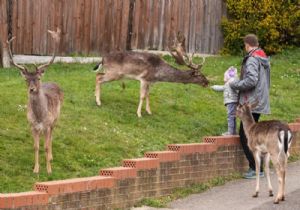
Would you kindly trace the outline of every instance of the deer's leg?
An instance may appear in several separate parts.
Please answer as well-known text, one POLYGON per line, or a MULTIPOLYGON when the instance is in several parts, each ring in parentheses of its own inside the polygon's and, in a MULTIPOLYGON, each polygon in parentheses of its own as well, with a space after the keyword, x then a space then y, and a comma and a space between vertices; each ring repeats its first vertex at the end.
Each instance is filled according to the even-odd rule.
POLYGON ((101 106, 101 101, 100 99, 101 95, 100 97, 101 91, 101 82, 103 75, 104 74, 97 74, 96 77, 95 90, 96 104, 99 106, 101 106))
POLYGON ((254 197, 258 197, 259 191, 259 181, 260 177, 259 175, 260 171, 260 167, 261 161, 260 152, 256 151, 255 150, 254 154, 256 169, 256 190, 253 196, 254 197))
POLYGON ((281 178, 281 184, 279 186, 278 199, 282 201, 286 200, 285 199, 284 195, 285 183, 285 178, 286 166, 285 168, 286 162, 281 162, 280 160, 279 169, 279 174, 281 175, 278 175, 279 181, 279 183, 281 178))
POLYGON ((137 111, 138 118, 139 117, 143 116, 141 115, 141 111, 143 103, 144 100, 147 94, 147 88, 149 85, 149 83, 143 80, 141 80, 140 89, 140 98, 139 105, 137 111))
POLYGON ((50 133, 49 148, 49 158, 51 162, 53 160, 52 147, 52 134, 53 128, 50 128, 50 133))
POLYGON ((96 104, 99 106, 101 106, 101 84, 105 83, 106 82, 117 80, 121 79, 123 75, 119 74, 114 74, 113 70, 111 74, 111 72, 102 73, 98 73, 96 76, 96 85, 95 90, 96 104))
POLYGON ((276 167, 275 165, 277 175, 278 177, 278 181, 279 183, 278 188, 278 192, 274 202, 276 204, 278 204, 281 199, 282 201, 282 195, 283 197, 282 191, 283 179, 282 174, 283 176, 281 169, 280 171, 280 167, 277 165, 276 167))
POLYGON ((285 188, 286 174, 286 168, 284 168, 282 172, 283 177, 282 180, 283 178, 282 191, 282 195, 281 200, 284 201, 285 199, 285 188))
POLYGON ((50 146, 51 142, 50 144, 51 138, 51 128, 47 128, 45 132, 45 151, 46 155, 44 156, 46 156, 47 172, 49 175, 52 172, 50 160, 51 156, 51 152, 50 154, 51 151, 50 146))
POLYGON ((40 138, 39 134, 40 135, 39 131, 37 131, 33 129, 32 130, 32 134, 34 139, 34 143, 35 157, 35 164, 33 172, 35 173, 39 173, 39 144, 40 138))
POLYGON ((268 182, 269 196, 272 197, 273 195, 273 191, 270 179, 270 170, 269 166, 270 162, 270 155, 268 152, 265 156, 265 169, 267 181, 268 182))
POLYGON ((273 156, 271 153, 271 157, 270 155, 273 164, 276 171, 279 184, 278 187, 278 191, 276 197, 274 201, 274 204, 278 204, 279 202, 282 198, 282 191, 281 193, 282 185, 281 168, 279 164, 277 155, 273 154, 273 156))
POLYGON ((150 102, 149 95, 150 95, 149 91, 150 87, 150 83, 149 82, 146 88, 146 111, 150 116, 152 113, 150 107, 150 102))

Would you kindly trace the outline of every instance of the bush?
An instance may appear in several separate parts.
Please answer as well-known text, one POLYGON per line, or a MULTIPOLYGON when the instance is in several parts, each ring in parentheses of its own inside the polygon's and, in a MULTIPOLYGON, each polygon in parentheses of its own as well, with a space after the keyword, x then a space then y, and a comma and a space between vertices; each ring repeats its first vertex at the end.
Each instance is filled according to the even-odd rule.
POLYGON ((259 38, 260 46, 269 54, 273 54, 279 52, 284 48, 294 45, 298 47, 300 43, 299 39, 300 35, 300 19, 299 0, 254 0, 226 0, 227 12, 228 15, 222 19, 222 26, 224 37, 224 47, 222 52, 228 54, 238 54, 242 52, 243 48, 243 43, 242 38, 249 33, 255 33, 259 38))

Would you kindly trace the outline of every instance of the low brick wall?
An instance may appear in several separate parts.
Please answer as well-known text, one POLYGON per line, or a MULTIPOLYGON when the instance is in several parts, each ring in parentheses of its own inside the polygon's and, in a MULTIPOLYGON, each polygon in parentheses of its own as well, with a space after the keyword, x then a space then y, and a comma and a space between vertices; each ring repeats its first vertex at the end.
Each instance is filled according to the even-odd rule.
MULTIPOLYGON (((170 194, 176 188, 184 187, 194 183, 203 183, 216 177, 229 175, 234 172, 242 172, 248 168, 247 162, 239 142, 239 136, 208 136, 203 139, 203 143, 183 144, 174 144, 168 145, 166 151, 147 152, 143 158, 124 160, 121 167, 101 169, 98 176, 36 183, 34 186, 34 191, 21 193, 0 194, 0 209, 39 210, 57 210, 94 209, 128 209, 144 198, 152 198, 170 194)), ((292 154, 300 154, 300 118, 293 123, 289 123, 294 135, 291 151, 292 154)))

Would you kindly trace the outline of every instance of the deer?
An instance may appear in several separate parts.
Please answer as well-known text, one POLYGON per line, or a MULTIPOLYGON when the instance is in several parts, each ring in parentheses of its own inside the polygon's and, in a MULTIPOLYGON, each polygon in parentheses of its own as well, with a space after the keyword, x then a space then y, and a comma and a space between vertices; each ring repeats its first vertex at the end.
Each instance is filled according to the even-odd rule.
POLYGON ((250 111, 257 106, 259 102, 257 101, 252 104, 247 103, 242 105, 239 104, 237 107, 236 114, 241 120, 244 126, 245 131, 248 141, 248 145, 254 156, 256 168, 256 188, 253 197, 258 197, 259 191, 259 180, 260 178, 259 173, 261 162, 261 156, 265 163, 265 169, 270 197, 274 196, 273 195, 273 191, 270 179, 270 173, 269 164, 271 160, 276 171, 278 179, 279 184, 278 191, 277 195, 274 201, 274 204, 278 204, 281 201, 285 201, 285 188, 286 174, 287 160, 289 156, 289 152, 288 151, 291 145, 292 141, 292 134, 287 123, 282 122, 278 120, 274 120, 262 121, 256 123, 250 111))
POLYGON ((203 59, 201 64, 196 64, 192 62, 194 55, 188 56, 184 48, 184 39, 179 43, 177 40, 175 47, 172 47, 171 52, 177 63, 183 65, 187 66, 190 70, 182 71, 168 64, 159 57, 158 55, 146 52, 125 51, 123 52, 113 52, 103 56, 102 61, 93 69, 97 72, 96 77, 96 85, 95 90, 96 104, 101 107, 101 85, 104 83, 121 79, 126 78, 140 81, 140 98, 137 110, 137 117, 142 117, 141 111, 144 100, 146 99, 146 111, 150 116, 152 113, 150 107, 150 102, 149 95, 150 85, 156 82, 166 82, 181 83, 185 84, 190 83, 196 84, 207 88, 209 82, 207 78, 201 73, 201 69, 205 61, 205 58, 201 58, 203 59))
POLYGON ((44 133, 45 139, 45 153, 46 157, 47 173, 51 174, 52 171, 51 166, 51 162, 53 158, 52 151, 52 133, 57 120, 60 114, 60 112, 63 101, 64 94, 60 87, 56 84, 51 82, 46 83, 42 83, 41 78, 49 66, 54 62, 57 46, 59 42, 60 38, 60 29, 58 28, 56 32, 48 30, 51 36, 54 40, 54 47, 53 54, 51 60, 47 63, 39 66, 35 65, 35 71, 29 71, 27 67, 18 64, 14 61, 12 51, 10 46, 15 37, 12 37, 8 42, 9 56, 11 61, 13 65, 19 69, 22 76, 25 80, 27 85, 28 98, 27 111, 27 118, 30 125, 32 134, 34 141, 34 149, 35 163, 34 167, 33 172, 37 174, 39 173, 39 149, 40 135, 44 133))

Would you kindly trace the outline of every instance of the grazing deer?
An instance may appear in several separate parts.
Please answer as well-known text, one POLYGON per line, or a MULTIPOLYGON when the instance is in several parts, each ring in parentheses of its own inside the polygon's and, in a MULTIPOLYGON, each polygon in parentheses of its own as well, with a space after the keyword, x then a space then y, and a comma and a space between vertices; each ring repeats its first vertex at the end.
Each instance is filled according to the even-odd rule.
POLYGON ((100 87, 103 83, 116 80, 119 80, 123 78, 127 78, 141 81, 140 82, 140 99, 137 111, 138 117, 141 117, 141 110, 144 99, 146 98, 146 113, 151 114, 149 98, 149 92, 150 84, 157 82, 163 82, 188 83, 192 83, 207 87, 209 82, 206 77, 202 74, 200 70, 205 60, 203 60, 202 64, 195 65, 192 61, 193 56, 187 56, 183 47, 174 48, 172 54, 176 60, 181 60, 181 64, 188 66, 191 70, 184 71, 174 68, 165 62, 157 55, 144 52, 116 52, 103 56, 102 62, 95 67, 94 70, 99 70, 103 67, 104 73, 97 73, 96 78, 96 84, 95 93, 97 106, 101 105, 100 95, 101 93, 100 87))
POLYGON ((42 132, 45 136, 45 148, 47 167, 47 171, 49 175, 52 171, 50 162, 53 158, 52 153, 52 133, 55 123, 59 116, 63 100, 63 93, 57 84, 53 83, 42 83, 41 78, 48 66, 52 64, 54 60, 58 43, 60 39, 60 28, 55 32, 48 30, 55 42, 54 51, 52 58, 48 63, 38 66, 36 66, 35 72, 29 72, 27 68, 18 64, 14 62, 10 44, 14 38, 14 37, 8 41, 9 50, 9 54, 13 65, 19 69, 22 75, 25 79, 27 84, 28 90, 28 99, 27 118, 31 126, 32 134, 34 139, 35 159, 34 173, 39 173, 39 145, 40 135, 42 132))
POLYGON ((259 173, 261 161, 261 156, 263 156, 265 161, 265 168, 269 191, 269 196, 273 196, 272 186, 270 181, 269 166, 270 158, 272 162, 276 171, 278 177, 279 185, 278 193, 274 201, 275 204, 277 204, 285 199, 285 195, 284 190, 285 186, 286 174, 287 160, 289 155, 288 150, 290 147, 292 139, 292 135, 288 125, 284 123, 277 120, 263 121, 256 123, 253 118, 251 111, 258 103, 257 101, 256 103, 249 105, 250 104, 238 105, 237 109, 236 114, 241 120, 243 124, 245 129, 245 133, 248 139, 248 145, 253 153, 255 161, 256 167, 256 189, 255 193, 252 197, 258 197, 259 189, 259 173))

